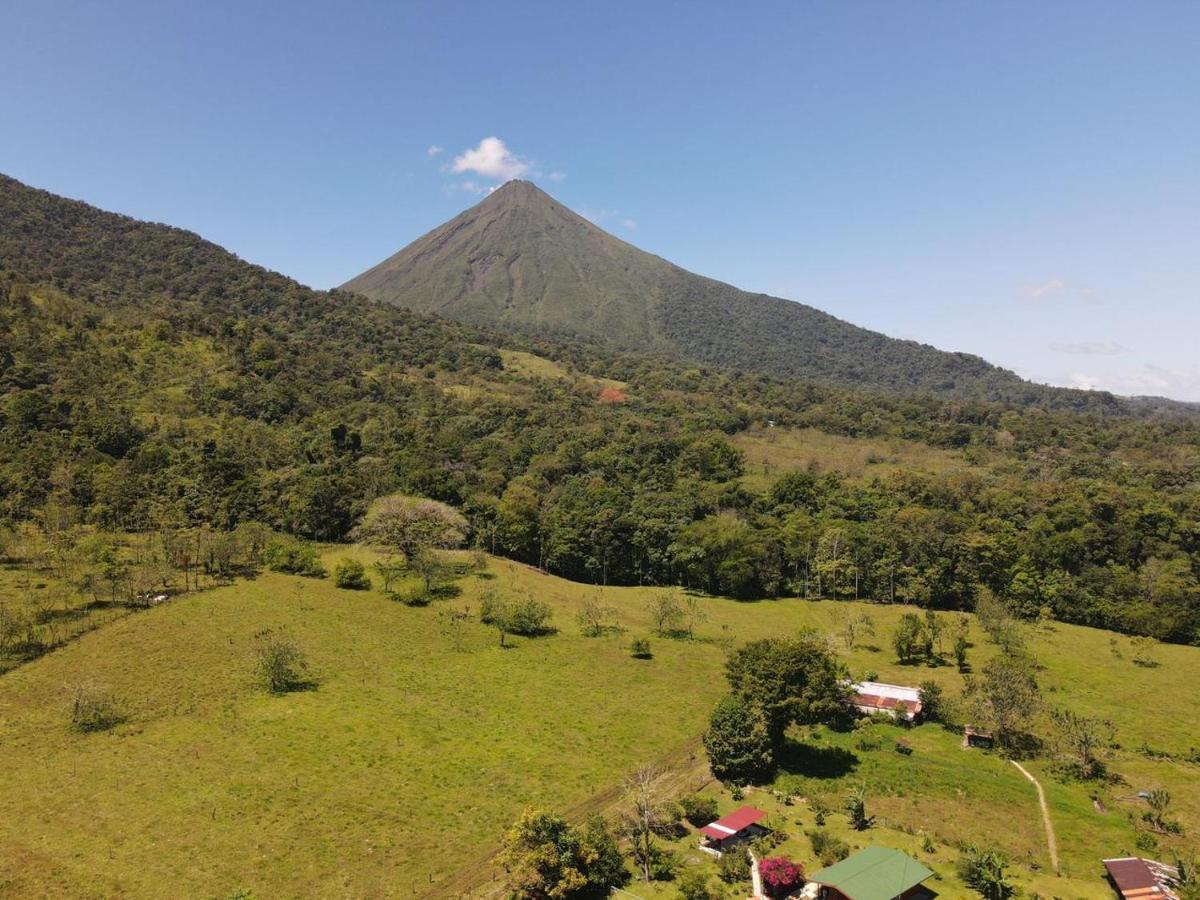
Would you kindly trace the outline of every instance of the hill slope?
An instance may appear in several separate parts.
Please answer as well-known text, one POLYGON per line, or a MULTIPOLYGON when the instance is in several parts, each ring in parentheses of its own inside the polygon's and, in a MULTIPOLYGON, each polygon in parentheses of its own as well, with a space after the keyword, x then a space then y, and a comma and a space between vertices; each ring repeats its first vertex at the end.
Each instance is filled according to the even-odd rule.
POLYGON ((941 351, 916 342, 899 340, 855 326, 803 304, 742 290, 689 272, 614 237, 562 205, 528 181, 510 181, 476 205, 345 284, 343 288, 379 300, 472 323, 603 342, 625 349, 660 349, 708 364, 846 385, 1021 401, 1035 399, 1051 389, 1036 386, 975 356, 941 351))
POLYGON ((462 508, 478 537, 496 551, 574 579, 611 583, 686 583, 743 597, 810 592, 814 555, 822 592, 844 597, 915 598, 940 609, 968 609, 980 587, 1019 596, 1024 611, 1198 643, 1200 423, 1166 416, 1100 416, 876 393, 684 367, 651 354, 623 355, 597 344, 567 344, 502 335, 338 292, 317 292, 240 259, 188 232, 118 216, 0 179, 0 527, 36 521, 70 536, 82 525, 129 532, 200 526, 226 530, 249 520, 310 538, 342 539, 373 498, 395 491, 431 497, 462 508), (819 449, 807 429, 840 435, 836 457, 854 445, 882 477, 864 482, 810 469, 819 449), (899 462, 885 473, 879 465, 899 446, 899 462))

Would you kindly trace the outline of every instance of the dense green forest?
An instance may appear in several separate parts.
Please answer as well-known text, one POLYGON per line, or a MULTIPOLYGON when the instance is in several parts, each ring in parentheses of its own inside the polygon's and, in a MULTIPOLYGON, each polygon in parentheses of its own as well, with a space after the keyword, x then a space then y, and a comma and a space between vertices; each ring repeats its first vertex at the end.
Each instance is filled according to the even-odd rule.
POLYGON ((859 391, 741 372, 688 366, 666 357, 495 333, 405 311, 345 293, 315 291, 243 261, 187 232, 117 216, 0 179, 0 518, 68 535, 89 526, 130 531, 204 523, 222 530, 252 521, 316 540, 344 539, 373 499, 397 491, 440 499, 462 509, 479 544, 571 578, 608 583, 677 583, 747 598, 792 594, 911 601, 930 608, 967 609, 984 586, 1011 599, 1022 612, 1200 644, 1200 424, 1194 416, 1103 404, 1094 413, 859 391), (940 475, 903 472, 862 482, 825 471, 788 471, 761 493, 742 484, 744 463, 730 436, 767 421, 865 439, 896 436, 962 452, 969 465, 940 475), (554 362, 552 375, 505 364, 502 351, 523 350, 554 362))

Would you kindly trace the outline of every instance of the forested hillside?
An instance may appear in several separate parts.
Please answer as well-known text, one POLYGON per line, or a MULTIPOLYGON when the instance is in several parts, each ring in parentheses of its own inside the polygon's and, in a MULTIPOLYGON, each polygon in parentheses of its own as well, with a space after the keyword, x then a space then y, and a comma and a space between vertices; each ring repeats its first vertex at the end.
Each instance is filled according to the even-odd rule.
POLYGON ((530 182, 512 180, 475 205, 342 286, 347 290, 413 310, 436 313, 460 321, 541 336, 586 340, 621 349, 665 351, 692 362, 858 388, 1051 405, 1058 408, 1102 410, 1117 408, 1118 400, 1105 393, 1067 390, 1032 384, 974 355, 947 352, 913 341, 896 339, 856 326, 804 304, 745 291, 683 269, 614 237, 553 199, 530 182))
POLYGON ((578 580, 638 583, 682 583, 746 598, 787 593, 903 600, 939 608, 970 608, 982 587, 1011 597, 1022 612, 1200 643, 1200 425, 1164 415, 1093 414, 866 392, 681 364, 668 358, 494 333, 405 311, 343 293, 314 291, 247 263, 185 231, 129 220, 2 179, 0 185, 0 515, 8 524, 29 520, 68 538, 93 526, 125 530, 206 523, 221 529, 252 520, 313 539, 343 539, 373 498, 396 491, 433 497, 461 507, 481 545, 578 580), (770 420, 778 428, 810 427, 860 440, 895 437, 961 452, 964 465, 934 474, 905 471, 863 481, 825 470, 781 472, 764 491, 743 485, 744 463, 730 436, 770 420))

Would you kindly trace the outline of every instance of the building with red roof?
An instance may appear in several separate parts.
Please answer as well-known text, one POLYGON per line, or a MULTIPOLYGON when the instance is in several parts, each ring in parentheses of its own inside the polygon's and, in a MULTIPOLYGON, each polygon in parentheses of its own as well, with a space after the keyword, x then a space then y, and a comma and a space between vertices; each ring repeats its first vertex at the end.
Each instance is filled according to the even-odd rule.
POLYGON ((759 824, 768 815, 765 811, 749 806, 744 806, 701 828, 701 849, 719 856, 732 845, 758 835, 766 833, 767 829, 759 824))
POLYGON ((1157 861, 1135 857, 1102 860, 1110 881, 1117 892, 1124 900, 1179 900, 1175 888, 1180 874, 1176 868, 1157 861))

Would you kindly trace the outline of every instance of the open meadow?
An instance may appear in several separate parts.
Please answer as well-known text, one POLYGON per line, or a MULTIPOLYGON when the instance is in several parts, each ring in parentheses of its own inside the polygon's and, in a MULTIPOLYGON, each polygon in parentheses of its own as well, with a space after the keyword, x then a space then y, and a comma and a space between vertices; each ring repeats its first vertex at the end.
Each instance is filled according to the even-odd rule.
MULTIPOLYGON (((706 784, 727 810, 736 804, 707 777, 697 739, 725 685, 722 665, 728 647, 810 626, 834 635, 849 610, 866 611, 876 630, 844 655, 853 673, 911 685, 930 678, 957 696, 964 679, 954 667, 898 666, 889 637, 905 607, 787 599, 748 603, 705 596, 693 639, 654 636, 647 602, 663 589, 579 585, 494 557, 485 572, 463 575, 458 597, 412 608, 372 591, 343 590, 324 580, 269 573, 123 617, 0 677, 0 801, 0 894, 22 896, 229 896, 244 889, 258 896, 442 896, 495 891, 496 867, 487 860, 507 825, 528 805, 569 813, 615 810, 621 778, 640 765, 659 762, 676 772, 681 791, 706 784), (284 630, 304 650, 311 666, 312 689, 271 697, 254 682, 253 647, 263 629, 284 630), (556 634, 507 640, 475 618, 485 591, 536 598, 552 607, 556 634), (103 686, 119 698, 125 721, 106 733, 80 734, 69 729, 68 688, 82 682, 103 686), (613 608, 620 631, 584 638, 575 617, 588 597, 613 608), (650 638, 652 659, 631 658, 630 641, 650 638)), ((1152 666, 1134 665, 1129 637, 1053 623, 1029 628, 1027 642, 1041 663, 1043 693, 1053 704, 1113 720, 1118 744, 1112 767, 1125 781, 1100 787, 1058 779, 1043 758, 1027 763, 1044 785, 1057 835, 1063 878, 1052 874, 1033 786, 997 754, 961 750, 958 736, 931 723, 903 733, 915 752, 905 757, 893 749, 902 729, 883 724, 844 733, 812 728, 772 789, 757 789, 745 802, 768 803, 790 837, 783 851, 815 870, 805 833, 813 820, 812 798, 837 810, 849 787, 865 784, 875 829, 848 835, 855 844, 882 843, 913 853, 938 871, 942 896, 963 896, 953 871, 955 841, 987 842, 1010 854, 1019 883, 1043 896, 1104 897, 1098 859, 1135 852, 1136 791, 1166 788, 1184 835, 1160 840, 1163 855, 1182 850, 1200 833, 1200 721, 1169 711, 1200 680, 1200 648, 1159 645, 1152 666)), ((978 668, 995 651, 972 622, 970 660, 978 668)), ((324 555, 328 569, 348 554, 370 563, 372 552, 335 546, 324 555)), ((645 897, 673 896, 673 890, 632 883, 628 890, 645 897)), ((846 833, 844 813, 829 814, 829 828, 846 833)))

